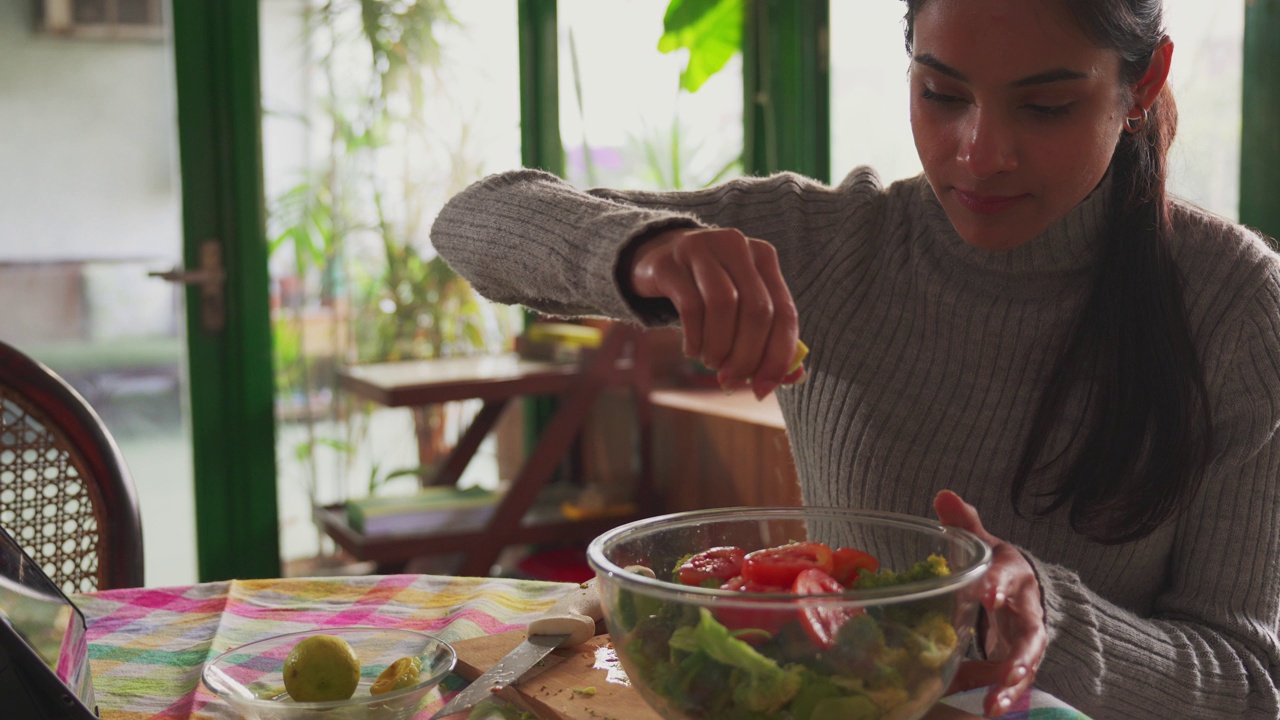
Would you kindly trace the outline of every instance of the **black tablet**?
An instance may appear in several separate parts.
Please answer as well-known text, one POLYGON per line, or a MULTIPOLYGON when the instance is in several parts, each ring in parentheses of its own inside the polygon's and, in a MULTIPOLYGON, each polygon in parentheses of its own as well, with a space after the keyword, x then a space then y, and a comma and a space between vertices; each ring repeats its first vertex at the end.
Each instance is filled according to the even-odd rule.
POLYGON ((0 696, 3 700, 3 717, 12 720, 86 720, 98 718, 90 673, 85 618, 79 610, 4 529, 0 527, 0 696))

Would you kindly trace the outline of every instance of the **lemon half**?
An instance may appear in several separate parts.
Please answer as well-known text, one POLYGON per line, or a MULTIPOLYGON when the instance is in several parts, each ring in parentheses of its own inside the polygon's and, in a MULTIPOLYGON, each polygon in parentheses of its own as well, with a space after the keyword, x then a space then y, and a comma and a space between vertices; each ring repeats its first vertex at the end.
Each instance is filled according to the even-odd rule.
POLYGON ((809 353, 809 348, 803 341, 797 340, 795 352, 790 366, 788 372, 790 374, 801 368, 804 361, 809 353))
POLYGON ((416 657, 402 657, 390 664, 378 677, 370 688, 370 693, 376 695, 413 686, 417 684, 422 665, 420 659, 416 657))

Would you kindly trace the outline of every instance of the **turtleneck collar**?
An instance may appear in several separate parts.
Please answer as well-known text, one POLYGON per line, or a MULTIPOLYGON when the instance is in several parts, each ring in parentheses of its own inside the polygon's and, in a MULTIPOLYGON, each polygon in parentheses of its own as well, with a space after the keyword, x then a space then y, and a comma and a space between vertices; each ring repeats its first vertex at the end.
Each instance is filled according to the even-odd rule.
POLYGON ((1109 169, 1102 181, 1089 195, 1064 216, 1032 240, 1011 250, 986 250, 969 245, 959 236, 924 175, 918 176, 917 181, 929 229, 926 252, 945 265, 948 273, 980 288, 997 294, 1036 297, 1055 293, 1083 278, 1098 258, 1109 220, 1112 174, 1109 169))

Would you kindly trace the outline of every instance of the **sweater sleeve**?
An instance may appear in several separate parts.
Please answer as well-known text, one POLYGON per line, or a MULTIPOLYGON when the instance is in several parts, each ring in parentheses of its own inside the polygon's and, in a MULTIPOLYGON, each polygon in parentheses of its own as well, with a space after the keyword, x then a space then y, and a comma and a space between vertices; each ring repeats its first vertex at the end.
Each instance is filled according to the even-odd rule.
POLYGON ((765 178, 742 178, 706 189, 683 191, 578 190, 552 174, 526 169, 489 176, 451 198, 432 225, 431 240, 439 254, 483 296, 499 303, 522 304, 552 316, 601 315, 651 325, 675 322, 674 308, 666 301, 646 301, 630 294, 621 275, 623 261, 636 242, 666 230, 685 227, 733 227, 777 246, 785 269, 823 266, 812 261, 814 249, 849 215, 879 193, 878 179, 868 170, 858 176, 863 180, 834 189, 795 174, 783 173, 765 178), (789 259, 803 255, 805 263, 789 259))
POLYGON ((1280 718, 1280 561, 1280 438, 1275 433, 1280 424, 1280 292, 1274 275, 1255 296, 1256 302, 1239 319, 1225 352, 1205 365, 1210 377, 1220 377, 1219 391, 1213 393, 1215 443, 1209 473, 1189 509, 1179 517, 1165 582, 1149 617, 1139 617, 1096 596, 1072 570, 1029 556, 1040 580, 1051 643, 1040 672, 1041 686, 1095 718, 1280 718))
POLYGON ((552 316, 600 315, 650 324, 671 320, 659 311, 646 317, 640 305, 629 302, 625 289, 619 285, 618 263, 625 249, 633 240, 669 229, 703 225, 693 215, 673 210, 644 208, 578 191, 556 176, 538 170, 519 170, 486 177, 448 200, 430 230, 433 246, 451 267, 470 282, 481 295, 497 303, 522 304, 552 316))

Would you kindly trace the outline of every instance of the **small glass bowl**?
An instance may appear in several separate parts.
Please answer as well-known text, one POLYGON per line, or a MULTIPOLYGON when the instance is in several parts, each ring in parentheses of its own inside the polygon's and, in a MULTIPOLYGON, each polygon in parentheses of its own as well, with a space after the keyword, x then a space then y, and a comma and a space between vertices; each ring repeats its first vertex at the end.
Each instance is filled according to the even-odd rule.
POLYGON ((651 707, 668 720, 720 717, 790 720, 855 717, 918 720, 943 696, 971 638, 978 609, 978 582, 991 566, 991 548, 973 534, 912 516, 833 508, 729 508, 673 514, 640 520, 604 533, 588 546, 588 559, 596 573, 607 627, 629 680, 651 707), (751 593, 683 585, 673 581, 673 571, 681 558, 716 546, 735 546, 747 552, 797 541, 813 541, 865 551, 878 558, 881 568, 903 572, 934 554, 946 560, 951 574, 879 588, 810 595, 783 592, 751 593), (626 569, 638 564, 653 570, 657 579, 626 569))
POLYGON ((452 671, 457 660, 456 653, 450 645, 432 636, 409 630, 362 627, 343 627, 282 634, 236 647, 223 653, 207 664, 202 674, 203 684, 248 720, 396 720, 410 718, 425 704, 431 691, 452 671), (343 639, 352 647, 361 664, 361 677, 355 693, 348 700, 323 702, 294 702, 285 691, 282 672, 284 663, 293 647, 302 640, 315 635, 329 635, 343 639), (418 682, 413 686, 377 695, 370 694, 370 687, 382 671, 395 660, 406 656, 420 658, 422 666, 418 682))

